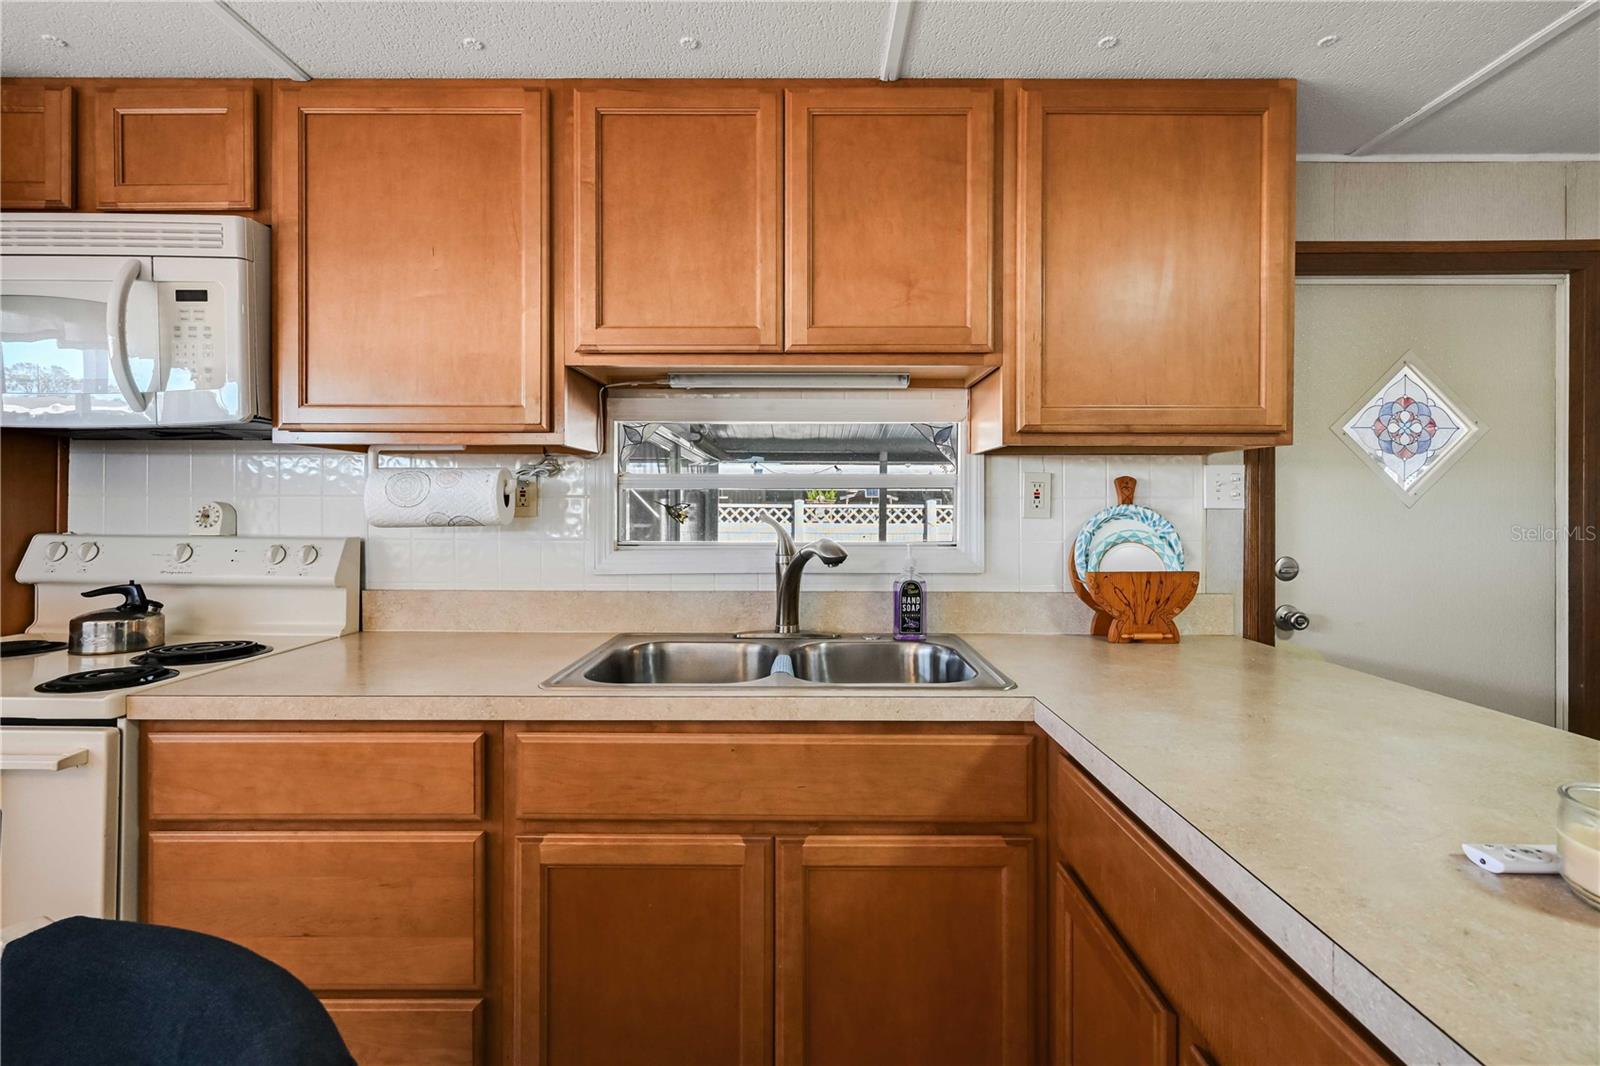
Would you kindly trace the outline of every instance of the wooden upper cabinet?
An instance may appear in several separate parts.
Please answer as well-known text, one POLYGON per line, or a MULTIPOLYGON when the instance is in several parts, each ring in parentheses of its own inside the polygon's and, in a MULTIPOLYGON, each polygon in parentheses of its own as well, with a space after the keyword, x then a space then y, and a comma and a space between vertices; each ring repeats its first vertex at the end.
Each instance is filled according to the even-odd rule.
POLYGON ((1030 840, 1003 836, 816 836, 778 841, 776 868, 776 1064, 899 1063, 956 1066, 1022 1066, 1033 1061, 1030 840))
POLYGON ((1188 433, 1278 433, 1289 429, 1295 92, 1292 82, 1179 82, 1085 81, 1022 89, 1019 102, 1019 248, 1017 344, 1020 365, 1018 431, 1027 432, 1175 434, 1188 433))
POLYGON ((546 94, 540 89, 503 86, 398 83, 392 86, 280 85, 274 132, 279 423, 285 429, 516 432, 549 429, 546 300, 546 94))
POLYGON ((771 840, 718 834, 672 835, 560 835, 518 838, 516 845, 515 1005, 511 1011, 515 1061, 523 1066, 620 1066, 680 1063, 702 1066, 759 1066, 770 1063, 771 967, 771 840))
POLYGON ((96 207, 107 210, 250 210, 256 206, 256 99, 251 85, 221 82, 213 85, 151 88, 122 85, 100 89, 92 94, 94 117, 94 182, 96 207))
POLYGON ((823 88, 788 90, 786 108, 786 349, 796 351, 983 352, 991 349, 995 166, 995 91, 990 88, 823 88))
POLYGON ((681 88, 578 90, 574 99, 576 178, 576 349, 581 352, 772 351, 780 348, 780 226, 781 170, 780 97, 777 90, 739 87, 681 88))
POLYGON ((74 152, 73 91, 70 87, 41 88, 30 85, 0 85, 0 209, 68 209, 74 205, 74 152))
POLYGON ((1053 943, 1051 961, 1053 1066, 1177 1066, 1178 1018, 1065 866, 1057 865, 1052 880, 1053 943))

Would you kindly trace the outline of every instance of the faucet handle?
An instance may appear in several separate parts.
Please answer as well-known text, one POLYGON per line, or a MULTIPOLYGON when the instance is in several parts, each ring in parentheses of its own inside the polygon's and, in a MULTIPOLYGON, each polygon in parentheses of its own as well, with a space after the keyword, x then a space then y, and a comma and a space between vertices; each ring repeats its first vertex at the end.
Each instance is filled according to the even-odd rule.
POLYGON ((757 517, 774 529, 778 536, 777 552, 784 562, 791 560, 796 552, 796 545, 790 533, 783 525, 766 513, 762 512, 757 517))

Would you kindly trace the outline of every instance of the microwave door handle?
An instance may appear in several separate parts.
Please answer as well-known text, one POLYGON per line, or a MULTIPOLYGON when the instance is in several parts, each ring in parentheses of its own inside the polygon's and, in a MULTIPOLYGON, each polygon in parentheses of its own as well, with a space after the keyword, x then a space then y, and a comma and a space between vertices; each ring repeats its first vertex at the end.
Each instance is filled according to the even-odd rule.
POLYGON ((127 349, 126 332, 127 304, 132 287, 141 270, 141 262, 136 259, 127 259, 119 268, 113 281, 107 304, 107 330, 111 370, 119 391, 132 411, 143 412, 147 405, 147 397, 134 383, 127 349))

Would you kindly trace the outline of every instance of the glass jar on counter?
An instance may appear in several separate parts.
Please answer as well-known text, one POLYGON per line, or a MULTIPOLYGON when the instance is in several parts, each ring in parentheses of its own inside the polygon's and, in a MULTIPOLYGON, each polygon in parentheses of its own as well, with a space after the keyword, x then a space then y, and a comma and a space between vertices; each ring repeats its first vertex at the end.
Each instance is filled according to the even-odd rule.
POLYGON ((1578 896, 1593 907, 1600 908, 1600 783, 1571 783, 1559 787, 1557 850, 1562 860, 1561 876, 1578 896))

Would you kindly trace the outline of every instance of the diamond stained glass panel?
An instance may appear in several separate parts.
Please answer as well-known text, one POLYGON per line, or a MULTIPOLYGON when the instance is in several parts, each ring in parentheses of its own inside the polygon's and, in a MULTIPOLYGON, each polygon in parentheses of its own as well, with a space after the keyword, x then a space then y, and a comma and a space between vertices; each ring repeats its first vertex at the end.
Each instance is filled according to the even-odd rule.
POLYGON ((1409 506, 1478 436, 1482 429, 1461 404, 1447 397, 1407 353, 1332 429, 1400 494, 1409 506))

